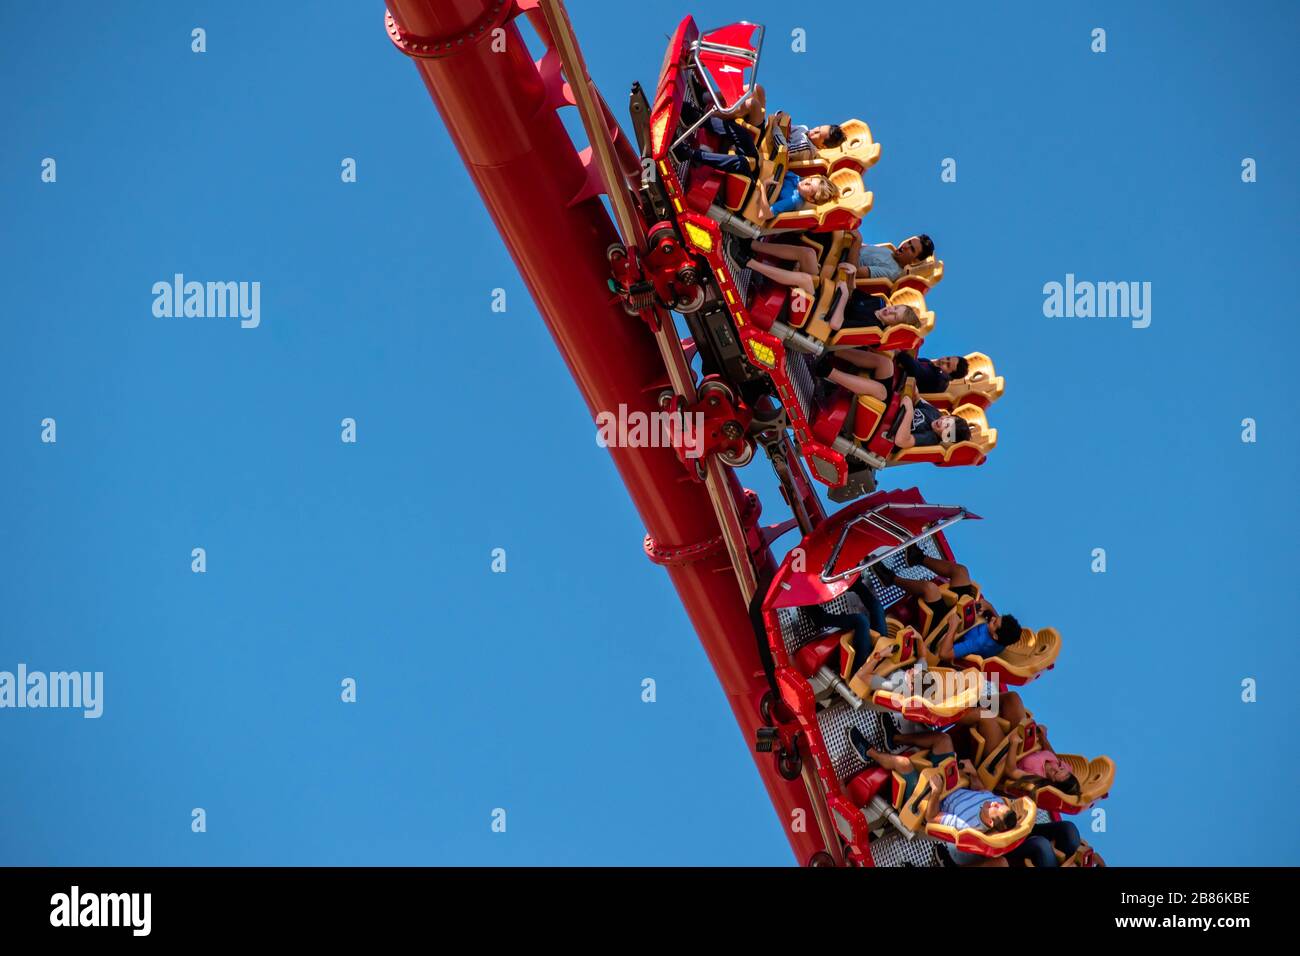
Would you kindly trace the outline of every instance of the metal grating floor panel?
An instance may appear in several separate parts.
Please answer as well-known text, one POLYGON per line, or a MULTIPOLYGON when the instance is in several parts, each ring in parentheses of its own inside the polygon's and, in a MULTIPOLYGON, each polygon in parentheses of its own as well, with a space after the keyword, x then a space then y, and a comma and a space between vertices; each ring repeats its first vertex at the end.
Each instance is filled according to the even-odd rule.
MULTIPOLYGON (((846 703, 838 702, 818 713, 819 728, 837 778, 843 783, 864 769, 866 765, 848 741, 848 729, 856 726, 876 749, 885 749, 885 741, 881 725, 882 715, 865 709, 856 711, 846 703)), ((924 839, 908 840, 900 834, 891 830, 878 839, 872 841, 870 847, 875 865, 885 867, 913 866, 918 867, 932 867, 944 865, 940 847, 935 841, 924 839)))
POLYGON ((942 848, 937 841, 919 838, 910 841, 897 832, 888 832, 881 837, 871 842, 870 849, 875 867, 940 867, 945 865, 942 848))
MULTIPOLYGON (((929 580, 936 576, 927 569, 922 567, 910 567, 905 564, 905 554, 899 553, 881 562, 899 578, 918 580, 929 580)), ((870 588, 880 601, 883 607, 888 608, 906 596, 906 592, 896 586, 884 586, 870 568, 863 576, 870 588)), ((932 537, 928 537, 919 543, 921 548, 929 557, 941 558, 943 557, 932 537)))
POLYGON ((876 749, 885 749, 885 740, 881 726, 882 714, 866 709, 855 710, 846 702, 839 700, 818 712, 817 719, 823 742, 830 757, 832 768, 841 785, 864 769, 866 765, 848 740, 848 729, 856 726, 876 749))
POLYGON ((805 420, 810 420, 813 405, 814 383, 810 366, 811 358, 803 353, 786 349, 786 363, 787 373, 793 387, 805 420))
MULTIPOLYGON (((793 656, 799 649, 813 641, 826 630, 813 621, 808 611, 804 607, 782 608, 777 612, 786 653, 793 656)), ((854 613, 863 613, 865 609, 857 595, 847 592, 823 606, 827 612, 835 614, 854 613)))

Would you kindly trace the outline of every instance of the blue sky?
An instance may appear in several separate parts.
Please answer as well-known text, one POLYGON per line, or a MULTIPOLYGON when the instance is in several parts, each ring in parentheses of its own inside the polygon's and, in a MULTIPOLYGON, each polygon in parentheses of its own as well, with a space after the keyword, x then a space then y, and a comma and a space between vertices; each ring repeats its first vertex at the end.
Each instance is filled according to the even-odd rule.
MULTIPOLYGON (((0 371, 0 669, 104 671, 104 717, 62 711, 0 710, 0 864, 789 864, 794 861, 711 670, 662 571, 644 560, 639 522, 585 411, 414 70, 386 39, 381 4, 335 2, 299 9, 250 2, 0 7, 0 194, 5 334, 0 371), (153 317, 151 287, 178 272, 195 279, 260 281, 262 323, 153 317), (339 702, 342 678, 358 680, 358 703, 339 702), (357 159, 358 182, 339 182, 342 158, 357 159), (207 29, 208 53, 190 52, 193 27, 207 29), (190 573, 193 547, 207 549, 208 572, 190 573), (339 440, 343 417, 357 419, 357 444, 339 440), (641 703, 641 678, 657 680, 658 702, 641 703), (39 441, 44 417, 57 419, 57 444, 39 441), (42 158, 57 160, 57 183, 40 182, 42 158), (490 573, 495 547, 507 549, 508 573, 490 573), (190 832, 193 807, 207 810, 207 833, 190 832), (496 287, 507 289, 508 312, 489 310, 496 287), (496 807, 508 811, 504 835, 489 827, 496 807)), ((1025 694, 1061 749, 1114 756, 1120 771, 1096 845, 1113 864, 1297 864, 1299 838, 1240 796, 1295 791, 1296 636, 1290 542, 1298 532, 1290 361, 1299 344, 1288 285, 1297 252, 1295 7, 1273 2, 1227 17, 1220 4, 958 4, 859 7, 856 29, 780 2, 697 4, 704 26, 750 18, 769 27, 760 74, 773 104, 810 123, 860 116, 883 145, 865 236, 880 242, 928 231, 946 264, 930 353, 982 350, 994 357, 1008 392, 990 414, 1001 444, 981 469, 899 468, 886 479, 983 514, 951 539, 1000 609, 1065 635, 1059 666, 1025 694), (1043 317, 1043 286, 1065 278, 1152 282, 1152 323, 1043 317), (1092 28, 1107 29, 1107 53, 1090 53, 1092 28), (1241 182, 1242 158, 1257 160, 1258 182, 1241 182), (957 183, 939 181, 945 157, 957 159, 957 183), (1107 549, 1107 573, 1089 571, 1095 547, 1107 549), (793 28, 806 29, 808 53, 790 51, 793 28), (1258 421, 1258 442, 1240 441, 1244 417, 1258 421), (1242 679, 1258 681, 1258 702, 1241 702, 1242 679)), ((570 10, 596 81, 618 111, 634 78, 651 86, 682 5, 642 2, 635 29, 607 3, 571 0, 570 10)), ((761 461, 741 473, 777 516, 779 496, 761 461)))

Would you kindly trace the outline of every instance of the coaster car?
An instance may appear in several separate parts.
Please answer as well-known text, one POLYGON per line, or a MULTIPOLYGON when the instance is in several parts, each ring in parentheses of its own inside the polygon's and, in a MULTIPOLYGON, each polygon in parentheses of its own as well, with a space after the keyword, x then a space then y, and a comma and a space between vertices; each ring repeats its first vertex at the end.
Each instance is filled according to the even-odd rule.
MULTIPOLYGON (((860 613, 864 610, 852 588, 862 575, 859 557, 896 560, 908 544, 917 542, 951 557, 942 531, 970 514, 960 507, 931 505, 914 489, 880 492, 843 509, 806 536, 781 564, 763 597, 760 612, 771 657, 776 709, 800 728, 833 812, 837 800, 860 819, 863 814, 842 794, 842 783, 859 770, 842 736, 848 723, 873 720, 875 712, 904 710, 928 722, 943 723, 966 701, 924 700, 908 705, 908 696, 864 698, 849 686, 857 676, 845 630, 822 627, 808 608, 818 604, 830 613, 860 613)), ((890 664, 912 662, 920 651, 912 632, 897 630, 887 637, 899 646, 892 653, 890 664)), ((899 589, 874 588, 885 607, 899 599, 899 589)), ((861 845, 846 837, 851 853, 868 854, 864 819, 861 845)))
MULTIPOLYGON (((880 563, 907 577, 916 575, 916 566, 905 571, 903 552, 914 543, 933 556, 955 561, 944 531, 965 518, 978 518, 959 507, 927 504, 917 490, 878 492, 844 508, 809 532, 783 560, 763 595, 759 610, 771 662, 774 696, 769 710, 778 722, 797 726, 825 795, 826 807, 852 861, 871 862, 871 843, 892 828, 978 854, 996 856, 1018 845, 1033 827, 1035 801, 1022 794, 1009 794, 1022 820, 1009 835, 956 830, 924 822, 924 807, 913 799, 922 785, 900 798, 905 787, 883 768, 867 767, 847 741, 847 728, 856 726, 878 749, 884 746, 877 715, 890 711, 930 726, 946 726, 980 703, 974 661, 962 661, 960 669, 930 669, 948 681, 942 694, 873 690, 870 677, 893 675, 921 660, 931 664, 932 653, 920 636, 928 605, 912 600, 899 586, 883 586, 872 570, 880 563), (854 655, 850 630, 823 626, 809 608, 816 604, 831 614, 864 613, 857 589, 860 584, 869 588, 887 612, 888 634, 873 634, 873 656, 884 660, 869 671, 854 655)), ((974 615, 973 597, 948 591, 944 597, 954 613, 974 615)), ((920 794, 937 793, 940 798, 958 782, 934 779, 932 772, 920 794)), ((1045 806, 1057 807, 1056 792, 1046 789, 1045 806)), ((925 768, 947 774, 947 767, 925 768)))
MULTIPOLYGON (((725 248, 720 221, 743 220, 742 212, 752 204, 753 179, 743 176, 729 183, 715 170, 693 170, 673 147, 677 140, 708 128, 702 121, 693 129, 681 120, 684 105, 703 116, 732 107, 751 86, 763 28, 743 23, 701 34, 690 16, 680 23, 669 44, 652 107, 635 88, 631 106, 647 118, 637 128, 644 154, 650 161, 642 192, 645 208, 675 227, 683 244, 704 262, 696 272, 704 284, 704 298, 684 315, 706 374, 721 374, 752 408, 770 397, 778 408, 771 426, 791 429, 796 445, 818 481, 833 486, 846 484, 849 468, 842 452, 814 440, 807 416, 815 406, 814 387, 805 356, 787 351, 788 342, 810 356, 818 354, 825 346, 775 319, 789 297, 789 290, 770 286, 751 289, 751 272, 740 267, 725 248)), ((774 172, 782 161, 783 144, 765 130, 761 159, 774 172)), ((757 236, 762 231, 749 222, 747 234, 757 236)))
MULTIPOLYGON (((827 426, 832 419, 849 422, 848 398, 822 416, 808 362, 828 348, 869 347, 888 350, 918 348, 933 324, 933 315, 924 305, 927 277, 921 273, 889 292, 891 303, 911 305, 923 317, 923 327, 831 331, 827 320, 836 292, 835 272, 861 216, 870 208, 870 195, 861 182, 861 170, 877 155, 865 124, 855 128, 838 152, 828 151, 832 179, 843 191, 835 202, 785 214, 764 225, 756 224, 756 183, 783 174, 788 164, 783 117, 767 121, 758 139, 756 175, 729 174, 690 162, 689 149, 697 145, 725 150, 705 120, 736 105, 753 86, 763 28, 743 22, 701 33, 690 16, 682 21, 669 44, 653 105, 635 90, 632 107, 645 118, 636 128, 648 165, 642 192, 645 208, 674 229, 682 246, 701 261, 695 269, 674 265, 673 278, 686 274, 701 283, 699 295, 688 295, 674 285, 672 300, 660 303, 684 314, 706 375, 720 374, 750 408, 772 399, 777 409, 758 426, 789 429, 814 478, 831 488, 834 500, 845 502, 875 489, 875 472, 891 462, 930 461, 942 465, 978 464, 994 442, 990 433, 969 446, 894 457, 889 427, 896 416, 897 404, 881 408, 862 401, 853 410, 854 423, 844 435, 827 426), (818 249, 822 270, 815 299, 807 309, 791 309, 792 290, 758 279, 736 262, 724 243, 724 230, 750 238, 810 228, 798 241, 818 249), (812 419, 824 418, 818 438, 813 432, 812 419), (699 121, 683 121, 684 108, 699 121)), ((629 281, 613 286, 625 299, 642 286, 629 281)))
POLYGON ((732 120, 754 136, 759 155, 749 177, 691 163, 688 157, 692 146, 726 152, 726 145, 715 140, 704 120, 729 110, 753 88, 764 28, 742 21, 701 33, 690 16, 684 19, 670 41, 648 124, 648 152, 675 212, 689 208, 702 212, 748 236, 795 230, 818 231, 855 228, 871 208, 872 196, 862 181, 861 169, 852 161, 838 164, 828 175, 841 194, 829 202, 762 220, 754 191, 767 181, 775 181, 768 198, 773 199, 788 168, 788 117, 776 117, 765 123, 761 131, 741 120, 732 120), (682 118, 686 105, 703 118, 689 125, 682 118))

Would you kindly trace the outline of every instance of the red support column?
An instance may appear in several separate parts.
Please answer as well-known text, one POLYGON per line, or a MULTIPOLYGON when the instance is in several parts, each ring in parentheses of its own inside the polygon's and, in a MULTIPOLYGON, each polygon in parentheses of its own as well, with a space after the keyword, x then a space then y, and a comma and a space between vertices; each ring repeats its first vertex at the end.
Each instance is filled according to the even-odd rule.
MULTIPOLYGON (((390 0, 389 32, 397 46, 413 58, 457 148, 593 416, 626 405, 629 411, 654 412, 666 374, 653 338, 641 321, 628 316, 606 284, 609 274, 605 250, 619 239, 598 196, 580 199, 588 173, 555 110, 548 104, 546 88, 513 22, 513 0, 390 0), (491 52, 492 30, 504 29, 505 52, 491 52)), ((703 548, 699 560, 664 562, 729 701, 749 750, 762 723, 758 702, 767 689, 753 629, 724 548, 703 548)), ((688 480, 672 449, 609 449, 657 552, 703 546, 721 533, 704 486, 688 480)), ((756 763, 799 864, 824 849, 803 781, 782 779, 771 754, 755 754, 756 763), (796 810, 802 810, 803 832, 791 832, 796 810)), ((742 514, 747 510, 738 482, 731 483, 742 514)), ((771 561, 767 550, 756 556, 756 567, 771 561)))

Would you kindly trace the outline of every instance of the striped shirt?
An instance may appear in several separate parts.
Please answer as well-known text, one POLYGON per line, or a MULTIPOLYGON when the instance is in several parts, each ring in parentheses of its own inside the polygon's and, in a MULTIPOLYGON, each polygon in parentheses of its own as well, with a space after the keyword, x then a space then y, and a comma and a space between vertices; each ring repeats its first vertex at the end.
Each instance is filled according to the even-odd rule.
POLYGON ((958 829, 985 829, 979 815, 982 807, 990 796, 987 792, 973 790, 966 788, 959 788, 947 794, 941 801, 940 806, 941 813, 937 820, 940 824, 958 829))
POLYGON ((790 128, 789 136, 787 141, 788 155, 791 161, 797 160, 812 159, 816 157, 817 151, 809 137, 809 127, 802 125, 795 125, 790 128))

